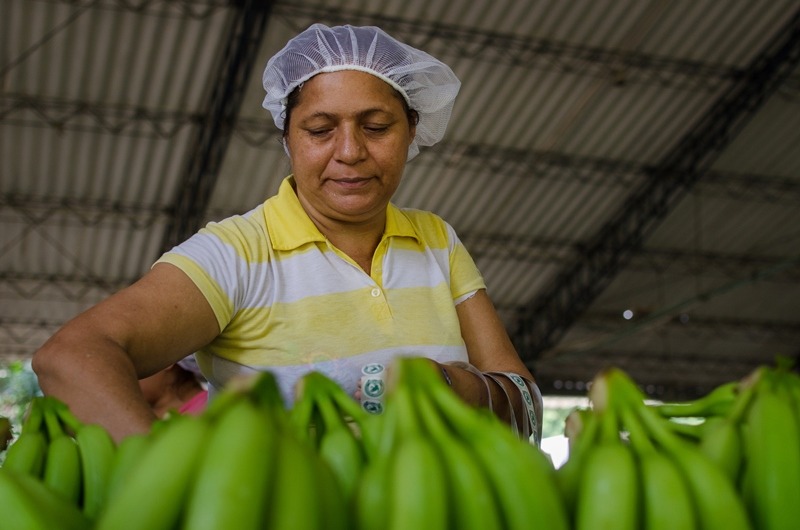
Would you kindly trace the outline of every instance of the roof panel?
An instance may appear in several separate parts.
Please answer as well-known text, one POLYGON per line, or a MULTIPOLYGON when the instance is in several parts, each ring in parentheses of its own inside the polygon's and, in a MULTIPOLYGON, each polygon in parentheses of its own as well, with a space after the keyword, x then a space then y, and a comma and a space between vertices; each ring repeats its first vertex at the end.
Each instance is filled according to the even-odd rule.
MULTIPOLYGON (((395 199, 398 205, 432 210, 453 224, 477 260, 505 323, 514 330, 519 312, 561 282, 559 274, 583 262, 588 249, 613 219, 635 224, 639 214, 627 200, 730 86, 749 80, 741 73, 797 11, 797 0, 767 2, 699 0, 641 1, 393 0, 377 3, 364 0, 275 2, 246 85, 242 105, 231 136, 215 180, 205 221, 245 212, 273 193, 290 169, 277 131, 262 106, 261 76, 266 59, 311 22, 375 24, 447 61, 464 82, 444 141, 411 162, 395 199)), ((219 79, 225 48, 234 35, 238 4, 217 0, 182 2, 91 2, 6 0, 0 26, 3 91, 0 110, 0 354, 33 348, 61 321, 144 272, 161 251, 162 238, 197 151, 199 132, 210 123, 212 88, 226 83, 219 79)), ((573 352, 580 361, 531 363, 544 380, 579 378, 622 351, 626 365, 662 381, 681 382, 675 370, 722 363, 728 354, 740 368, 762 349, 776 350, 797 342, 799 272, 795 264, 800 186, 798 69, 731 137, 706 173, 662 218, 588 310, 573 320, 571 329, 553 352, 573 352), (694 324, 692 333, 669 320, 630 333, 607 316, 631 305, 663 311, 706 290, 744 282, 782 262, 786 267, 780 274, 692 304, 685 313, 694 324), (616 337, 607 347, 596 346, 603 337, 616 337)), ((626 241, 602 240, 608 252, 623 251, 626 241)))

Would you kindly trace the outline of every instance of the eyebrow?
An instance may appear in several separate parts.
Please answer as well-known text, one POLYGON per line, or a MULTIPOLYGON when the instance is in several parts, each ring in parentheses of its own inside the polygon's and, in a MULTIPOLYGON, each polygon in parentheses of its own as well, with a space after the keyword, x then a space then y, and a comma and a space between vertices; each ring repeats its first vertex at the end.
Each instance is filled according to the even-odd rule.
MULTIPOLYGON (((319 111, 311 114, 301 121, 304 122, 317 118, 332 119, 336 119, 338 115, 331 113, 323 111, 319 111)), ((357 116, 361 118, 365 117, 371 114, 380 113, 387 114, 385 115, 393 116, 392 112, 382 108, 370 108, 364 110, 357 113, 357 116)))

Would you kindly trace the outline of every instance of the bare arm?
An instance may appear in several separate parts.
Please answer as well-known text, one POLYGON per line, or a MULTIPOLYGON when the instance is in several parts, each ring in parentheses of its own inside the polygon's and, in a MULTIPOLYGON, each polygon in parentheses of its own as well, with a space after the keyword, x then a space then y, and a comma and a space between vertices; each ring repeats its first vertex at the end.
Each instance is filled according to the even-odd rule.
MULTIPOLYGON (((511 372, 533 381, 533 377, 520 358, 509 337, 502 322, 485 290, 480 290, 474 296, 458 305, 457 310, 461 326, 461 331, 467 347, 470 363, 482 372, 511 372)), ((453 388, 466 401, 477 406, 487 406, 489 401, 486 384, 472 372, 462 369, 447 365, 443 366, 451 379, 453 388)), ((506 394, 496 382, 489 380, 489 390, 494 411, 502 420, 511 423, 511 412, 506 394)), ((512 402, 514 414, 518 421, 525 416, 525 408, 516 385, 504 378, 500 382, 507 390, 512 402)))
POLYGON ((153 374, 209 343, 220 331, 211 307, 191 280, 180 270, 170 264, 158 264, 138 282, 82 313, 67 323, 36 352, 33 358, 33 366, 43 392, 63 400, 82 421, 103 424, 117 441, 130 434, 147 431, 156 418, 143 396, 137 379, 153 374))

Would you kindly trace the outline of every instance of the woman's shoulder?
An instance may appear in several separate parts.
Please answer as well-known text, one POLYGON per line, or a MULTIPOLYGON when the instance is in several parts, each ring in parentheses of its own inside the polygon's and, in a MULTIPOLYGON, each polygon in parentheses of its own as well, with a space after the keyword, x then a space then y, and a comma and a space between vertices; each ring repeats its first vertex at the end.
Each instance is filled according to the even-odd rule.
POLYGON ((415 226, 424 226, 435 227, 440 229, 450 225, 441 216, 431 211, 414 208, 405 208, 398 208, 399 212, 403 215, 415 226))
POLYGON ((430 211, 412 208, 401 208, 400 212, 411 224, 418 237, 424 241, 430 246, 438 247, 445 246, 450 247, 453 243, 458 240, 458 236, 453 228, 444 218, 437 214, 430 211))
POLYGON ((263 203, 245 213, 232 215, 216 221, 210 222, 200 231, 215 235, 224 240, 230 239, 247 241, 253 238, 259 239, 264 237, 267 231, 263 213, 265 204, 263 203))

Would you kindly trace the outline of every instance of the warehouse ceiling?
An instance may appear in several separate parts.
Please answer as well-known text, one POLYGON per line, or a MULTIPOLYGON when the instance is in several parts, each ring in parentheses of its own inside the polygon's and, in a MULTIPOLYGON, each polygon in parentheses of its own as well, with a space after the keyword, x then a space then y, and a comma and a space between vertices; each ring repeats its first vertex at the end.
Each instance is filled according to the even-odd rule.
POLYGON ((445 139, 410 162, 395 203, 434 211, 451 222, 475 258, 509 332, 545 394, 585 394, 587 382, 605 365, 622 366, 655 398, 691 398, 779 356, 800 357, 800 3, 796 0, 578 0, 574 1, 472 0, 300 1, 0 0, 0 360, 27 359, 66 319, 139 278, 161 253, 208 222, 248 210, 273 193, 289 169, 277 132, 262 103, 261 73, 268 58, 295 34, 313 23, 375 25, 449 63, 463 83, 445 139))

